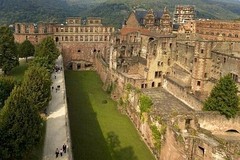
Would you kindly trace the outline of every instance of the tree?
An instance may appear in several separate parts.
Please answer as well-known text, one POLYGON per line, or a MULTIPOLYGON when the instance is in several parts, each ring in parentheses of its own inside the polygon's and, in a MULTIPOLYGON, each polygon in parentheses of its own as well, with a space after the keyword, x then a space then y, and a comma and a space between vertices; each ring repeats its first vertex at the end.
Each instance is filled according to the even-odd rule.
POLYGON ((28 98, 33 104, 35 108, 39 111, 40 111, 47 107, 49 100, 50 102, 51 94, 51 90, 50 88, 52 83, 50 74, 46 68, 38 66, 32 66, 25 72, 24 77, 22 84, 22 87, 26 88, 26 93, 28 98))
POLYGON ((215 86, 212 90, 209 97, 207 99, 204 104, 204 106, 203 110, 212 111, 218 111, 222 114, 226 116, 228 118, 234 117, 239 109, 239 98, 237 94, 237 87, 234 81, 232 80, 231 75, 227 75, 223 77, 222 77, 215 86))
POLYGON ((51 72, 54 66, 54 64, 52 63, 49 64, 49 60, 48 57, 36 57, 32 60, 34 61, 31 61, 30 66, 35 66, 44 67, 50 72, 51 72))
POLYGON ((14 41, 14 37, 11 31, 8 27, 0 27, 0 66, 4 72, 4 74, 8 74, 14 67, 18 65, 18 61, 17 50, 16 45, 14 41))
POLYGON ((35 57, 47 57, 48 61, 47 60, 48 64, 54 64, 54 62, 57 58, 59 56, 59 52, 56 46, 52 37, 48 37, 44 39, 36 48, 35 57))
POLYGON ((19 57, 24 58, 26 59, 26 63, 27 61, 27 57, 32 56, 33 56, 35 52, 35 48, 33 44, 28 40, 26 40, 21 44, 19 46, 19 57))
POLYGON ((0 109, 4 106, 4 102, 9 96, 11 92, 14 87, 15 83, 15 80, 11 77, 0 76, 0 109))
POLYGON ((16 86, 13 90, 10 95, 0 113, 0 143, 1 141, 0 150, 0 157, 3 159, 22 159, 23 155, 32 148, 32 146, 36 145, 41 137, 41 131, 42 127, 41 126, 42 120, 39 114, 34 108, 28 98, 26 94, 26 90, 20 86, 16 86))

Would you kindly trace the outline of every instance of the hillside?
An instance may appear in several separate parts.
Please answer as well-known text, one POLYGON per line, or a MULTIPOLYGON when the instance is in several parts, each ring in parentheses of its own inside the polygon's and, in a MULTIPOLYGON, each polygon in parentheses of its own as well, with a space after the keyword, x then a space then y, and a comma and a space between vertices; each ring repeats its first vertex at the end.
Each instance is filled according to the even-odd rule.
POLYGON ((119 26, 128 15, 133 8, 140 8, 147 9, 151 8, 155 10, 162 10, 165 6, 169 9, 172 14, 176 5, 195 5, 198 18, 225 19, 240 19, 240 1, 236 0, 169 0, 0 0, 0 24, 9 24, 17 22, 37 22, 41 21, 48 22, 63 22, 66 17, 73 16, 79 16, 83 17, 90 16, 96 16, 104 18, 103 22, 110 25, 119 26))
POLYGON ((170 12, 173 12, 176 5, 194 5, 196 6, 197 16, 200 18, 205 18, 203 17, 209 18, 228 19, 232 19, 239 18, 240 16, 240 1, 234 0, 228 0, 230 1, 222 0, 147 0, 149 1, 143 0, 133 0, 135 1, 129 0, 108 0, 105 4, 112 3, 110 4, 119 3, 126 4, 130 7, 144 8, 147 9, 152 8, 156 10, 162 10, 165 6, 169 8, 170 12))
MULTIPOLYGON (((151 8, 155 10, 162 10, 165 6, 169 9, 172 14, 176 5, 195 5, 197 18, 221 19, 236 19, 240 18, 240 1, 236 0, 146 0, 89 0, 87 3, 92 4, 92 2, 97 2, 100 4, 90 7, 84 11, 82 15, 87 16, 98 16, 103 17, 106 24, 113 24, 116 26, 120 26, 120 24, 128 15, 133 8, 140 8, 147 9, 151 8), (104 1, 104 3, 99 3, 104 1)), ((84 2, 79 0, 67 0, 71 3, 70 1, 74 1, 75 5, 84 2)))
POLYGON ((72 16, 77 13, 76 10, 81 10, 82 7, 73 8, 75 7, 69 7, 68 3, 64 0, 0 0, 0 24, 9 24, 17 22, 37 22, 41 21, 48 22, 54 22, 63 20, 67 16, 72 16))

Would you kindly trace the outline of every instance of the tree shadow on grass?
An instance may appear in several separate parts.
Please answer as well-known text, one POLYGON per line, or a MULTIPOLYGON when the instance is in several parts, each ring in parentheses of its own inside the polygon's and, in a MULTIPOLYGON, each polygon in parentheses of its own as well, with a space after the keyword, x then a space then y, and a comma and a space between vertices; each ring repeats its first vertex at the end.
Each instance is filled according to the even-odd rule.
POLYGON ((118 136, 113 132, 108 132, 107 137, 107 143, 111 153, 111 155, 114 160, 138 160, 137 156, 134 155, 134 152, 132 147, 130 146, 125 147, 121 147, 121 146, 118 136))
POLYGON ((72 146, 72 150, 74 159, 79 160, 112 160, 112 158, 107 145, 97 118, 97 114, 94 110, 88 95, 89 89, 88 87, 89 75, 84 72, 77 72, 69 71, 65 73, 66 77, 66 86, 68 105, 68 109, 70 124, 71 136, 72 146))

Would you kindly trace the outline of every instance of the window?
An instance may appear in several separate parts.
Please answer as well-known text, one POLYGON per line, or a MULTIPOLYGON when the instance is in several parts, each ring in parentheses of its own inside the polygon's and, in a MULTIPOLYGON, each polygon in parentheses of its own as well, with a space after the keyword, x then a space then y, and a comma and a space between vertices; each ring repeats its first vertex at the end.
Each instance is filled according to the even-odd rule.
POLYGON ((194 58, 194 62, 197 62, 197 58, 194 58))
POLYGON ((201 49, 201 53, 204 53, 204 49, 201 49))
POLYGON ((224 61, 222 62, 226 63, 226 57, 224 57, 224 61))
POLYGON ((155 82, 152 82, 152 87, 155 87, 155 82))
POLYGON ((83 36, 80 36, 80 41, 83 41, 83 36))
POLYGON ((161 78, 162 74, 162 71, 156 71, 155 74, 155 78, 161 78))
POLYGON ((197 81, 197 86, 200 86, 201 85, 201 81, 197 81))
POLYGON ((230 75, 231 75, 233 80, 236 82, 238 82, 238 75, 233 73, 230 73, 230 75))
POLYGON ((65 32, 68 32, 68 27, 65 27, 65 32))
POLYGON ((147 88, 147 84, 145 84, 145 88, 147 88))
POLYGON ((81 52, 80 48, 78 51, 79 52, 81 52))
POLYGON ((190 128, 191 120, 193 119, 186 119, 185 122, 185 128, 188 129, 190 128))

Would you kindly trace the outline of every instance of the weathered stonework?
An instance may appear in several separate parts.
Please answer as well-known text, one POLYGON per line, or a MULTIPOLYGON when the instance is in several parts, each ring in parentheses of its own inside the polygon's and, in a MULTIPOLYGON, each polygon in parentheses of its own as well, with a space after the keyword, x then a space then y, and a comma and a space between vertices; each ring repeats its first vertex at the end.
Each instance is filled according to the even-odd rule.
POLYGON ((100 18, 90 17, 86 19, 82 19, 79 17, 71 17, 66 20, 67 24, 25 24, 17 23, 15 26, 15 40, 20 43, 28 39, 34 44, 38 43, 44 38, 48 36, 53 37, 58 47, 61 51, 63 55, 65 68, 77 70, 95 69, 104 83, 104 88, 108 88, 109 84, 116 86, 112 93, 112 98, 117 100, 122 99, 125 107, 119 109, 128 115, 150 149, 158 159, 165 160, 170 160, 201 159, 210 160, 214 159, 221 160, 226 158, 236 160, 239 156, 240 145, 239 131, 240 133, 239 117, 229 120, 215 113, 201 112, 204 100, 209 94, 215 83, 223 76, 230 73, 233 79, 237 84, 240 92, 240 43, 238 35, 240 35, 238 23, 221 21, 207 21, 191 20, 187 23, 180 26, 178 33, 173 33, 173 27, 170 15, 166 7, 162 13, 151 10, 147 11, 137 10, 132 12, 119 31, 115 31, 113 27, 103 26, 100 18), (144 94, 152 98, 153 105, 149 113, 141 113, 139 106, 139 101, 140 93, 144 94), (157 141, 161 146, 160 148, 156 147, 156 141, 154 138, 152 128, 153 124, 161 134, 161 139, 157 141), (131 89, 126 90, 127 85, 131 86, 131 89), (231 139, 232 135, 235 139, 231 139))
POLYGON ((175 9, 173 17, 173 23, 177 24, 181 24, 187 22, 187 21, 195 19, 195 6, 187 5, 179 5, 175 6, 175 9))

